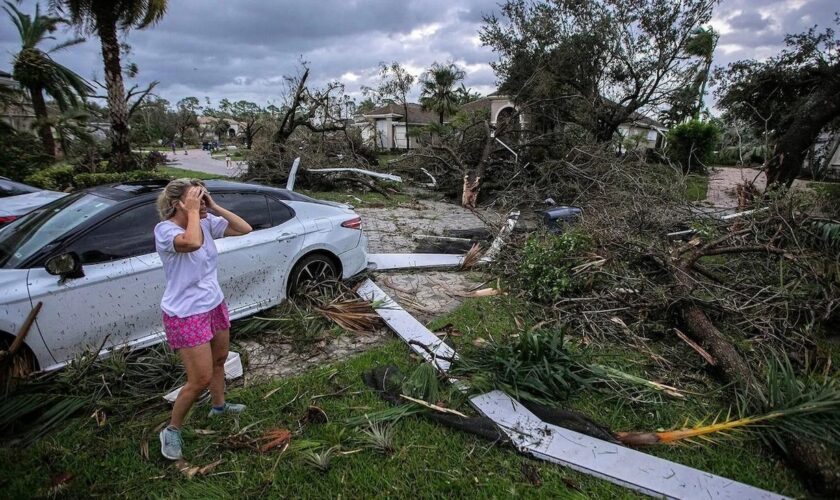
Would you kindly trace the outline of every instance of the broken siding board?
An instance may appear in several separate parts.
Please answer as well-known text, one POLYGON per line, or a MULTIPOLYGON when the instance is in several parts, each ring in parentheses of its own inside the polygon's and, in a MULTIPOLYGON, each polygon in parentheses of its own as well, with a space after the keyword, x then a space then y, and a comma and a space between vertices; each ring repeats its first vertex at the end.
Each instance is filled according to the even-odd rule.
POLYGON ((357 290, 357 294, 361 297, 376 303, 376 311, 393 331, 401 338, 408 343, 412 350, 444 372, 448 370, 450 365, 449 361, 435 357, 417 345, 410 344, 412 340, 425 346, 435 355, 450 358, 455 357, 455 351, 441 340, 386 294, 374 283, 368 279, 357 290))
POLYGON ((519 450, 540 459, 557 463, 655 497, 686 499, 782 499, 786 497, 712 474, 543 422, 523 406, 501 391, 493 391, 472 398, 471 403, 476 409, 496 423, 510 438, 519 450))
POLYGON ((456 254, 427 254, 405 253, 394 253, 392 254, 368 254, 368 261, 370 270, 387 270, 421 268, 436 268, 459 267, 463 261, 464 256, 456 254))
POLYGON ((399 176, 391 174, 377 172, 356 168, 322 168, 320 169, 307 169, 307 172, 314 173, 334 173, 347 172, 374 177, 382 179, 400 183, 402 182, 402 178, 399 176))

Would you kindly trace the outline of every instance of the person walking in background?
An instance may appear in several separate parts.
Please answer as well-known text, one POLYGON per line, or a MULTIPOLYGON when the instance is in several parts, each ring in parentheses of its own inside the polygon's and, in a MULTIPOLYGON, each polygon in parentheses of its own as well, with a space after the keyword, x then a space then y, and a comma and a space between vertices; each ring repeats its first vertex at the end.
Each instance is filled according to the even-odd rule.
POLYGON ((226 168, 229 169, 231 168, 231 157, 229 152, 226 152, 225 157, 226 164, 226 168))
POLYGON ((169 425, 160 432, 161 453, 166 459, 177 460, 182 458, 181 428, 189 410, 204 390, 209 388, 212 406, 210 416, 226 413, 242 413, 246 406, 226 402, 224 365, 228 355, 230 319, 227 307, 217 277, 217 251, 214 239, 247 234, 253 229, 245 220, 215 203, 202 182, 196 179, 178 179, 170 182, 158 197, 157 206, 161 222, 154 228, 155 246, 163 264, 166 285, 161 304, 164 328, 168 343, 179 355, 185 367, 187 381, 180 391, 174 404, 169 425))

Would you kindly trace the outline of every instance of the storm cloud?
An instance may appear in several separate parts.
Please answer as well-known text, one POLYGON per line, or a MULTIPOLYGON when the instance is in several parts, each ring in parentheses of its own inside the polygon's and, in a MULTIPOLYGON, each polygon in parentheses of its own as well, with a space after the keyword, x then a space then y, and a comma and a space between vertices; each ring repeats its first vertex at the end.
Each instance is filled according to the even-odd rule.
MULTIPOLYGON (((495 57, 490 49, 481 45, 477 35, 484 16, 498 11, 498 0, 434 0, 395 2, 388 0, 320 0, 316 3, 287 0, 238 0, 234 2, 208 2, 204 0, 171 0, 164 20, 149 29, 130 31, 126 40, 132 48, 126 60, 137 64, 141 73, 129 84, 159 81, 157 93, 173 102, 185 96, 208 97, 215 102, 222 98, 250 100, 262 104, 278 101, 283 88, 283 76, 297 73, 301 60, 309 63, 313 84, 320 85, 332 80, 342 81, 351 95, 361 99, 361 87, 375 85, 379 62, 399 61, 417 75, 434 62, 452 61, 467 69, 466 86, 485 94, 495 90, 496 79, 489 64, 495 57)), ((738 59, 767 57, 781 50, 785 33, 801 32, 815 24, 830 25, 838 8, 835 0, 724 0, 717 9, 712 25, 722 34, 714 63, 719 66, 738 59)), ((55 58, 87 78, 101 80, 102 71, 98 40, 93 36, 84 44, 54 54, 55 58)), ((19 40, 11 23, 4 17, 0 22, 0 70, 9 71, 19 40)), ((25 0, 20 7, 26 12, 34 11, 34 0, 25 0)))

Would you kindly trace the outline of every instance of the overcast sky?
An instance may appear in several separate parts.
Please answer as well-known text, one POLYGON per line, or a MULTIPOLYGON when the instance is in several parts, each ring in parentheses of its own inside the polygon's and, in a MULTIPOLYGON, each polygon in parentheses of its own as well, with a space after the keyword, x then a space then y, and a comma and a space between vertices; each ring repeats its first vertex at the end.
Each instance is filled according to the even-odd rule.
MULTIPOLYGON (((145 30, 133 30, 126 39, 133 49, 128 59, 139 66, 140 72, 133 83, 161 82, 156 93, 173 102, 185 96, 210 97, 215 102, 222 98, 249 100, 262 104, 279 101, 283 75, 295 73, 299 59, 310 62, 312 83, 319 84, 336 79, 344 83, 352 96, 360 98, 360 86, 375 84, 378 62, 399 61, 417 76, 433 62, 453 61, 466 70, 466 85, 483 94, 495 91, 496 79, 488 63, 494 59, 493 52, 481 45, 477 34, 484 15, 498 10, 496 0, 431 0, 400 2, 389 0, 239 0, 228 2, 209 2, 205 0, 170 0, 168 13, 160 23, 145 30)), ((712 24, 721 34, 714 63, 722 65, 738 59, 766 57, 780 51, 785 33, 800 32, 817 23, 824 27, 833 24, 834 12, 840 9, 837 0, 723 0, 716 10, 712 24)), ((84 44, 54 54, 55 59, 90 79, 101 79, 102 65, 98 39, 92 37, 84 44)), ((0 20, 0 69, 10 72, 12 56, 19 48, 19 37, 5 15, 0 20)), ((34 12, 34 0, 24 0, 21 8, 26 12, 34 12)))

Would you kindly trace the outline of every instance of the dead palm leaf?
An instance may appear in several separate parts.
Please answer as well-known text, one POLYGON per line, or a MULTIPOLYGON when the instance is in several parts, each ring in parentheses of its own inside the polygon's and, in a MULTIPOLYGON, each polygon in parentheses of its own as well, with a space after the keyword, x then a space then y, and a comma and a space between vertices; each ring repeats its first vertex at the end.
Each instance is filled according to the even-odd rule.
POLYGON ((368 332, 377 329, 380 325, 380 316, 373 310, 371 302, 356 298, 335 298, 331 302, 315 307, 314 309, 346 330, 357 332, 368 332))
POLYGON ((480 261, 483 254, 483 249, 479 243, 475 243, 464 255, 463 259, 459 268, 461 270, 465 270, 469 269, 473 267, 480 261))

